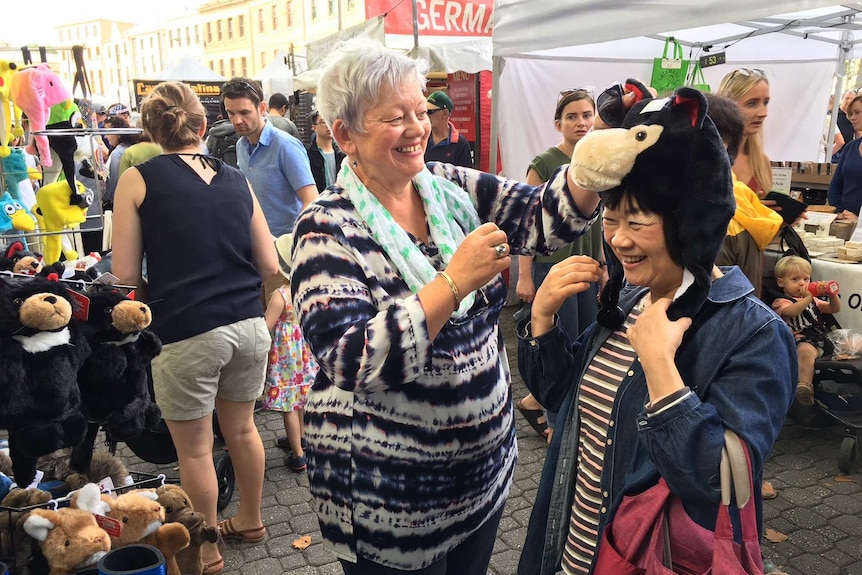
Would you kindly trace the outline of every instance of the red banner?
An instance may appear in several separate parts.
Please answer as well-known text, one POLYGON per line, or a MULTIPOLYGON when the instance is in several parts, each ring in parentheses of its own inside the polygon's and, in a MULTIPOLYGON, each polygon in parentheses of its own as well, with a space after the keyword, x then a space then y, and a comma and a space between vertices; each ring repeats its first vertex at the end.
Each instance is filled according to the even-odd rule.
MULTIPOLYGON (((493 0, 415 0, 417 7, 417 19, 419 34, 432 36, 491 36, 493 24, 492 14, 493 10, 493 0)), ((389 12, 386 17, 384 27, 386 34, 413 35, 413 13, 411 0, 365 0, 367 19, 389 12)))

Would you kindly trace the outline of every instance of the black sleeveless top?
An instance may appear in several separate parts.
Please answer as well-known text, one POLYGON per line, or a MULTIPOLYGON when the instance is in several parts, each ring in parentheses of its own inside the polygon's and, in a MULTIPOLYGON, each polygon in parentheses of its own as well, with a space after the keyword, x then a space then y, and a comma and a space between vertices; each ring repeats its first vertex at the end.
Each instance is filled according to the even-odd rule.
POLYGON ((202 161, 213 161, 217 171, 209 185, 178 155, 167 154, 155 157, 137 166, 146 184, 146 196, 139 209, 147 268, 148 290, 153 317, 151 328, 165 344, 175 342, 245 319, 264 316, 261 298, 261 279, 252 259, 251 221, 253 204, 247 181, 240 171, 210 157, 202 157, 202 161))

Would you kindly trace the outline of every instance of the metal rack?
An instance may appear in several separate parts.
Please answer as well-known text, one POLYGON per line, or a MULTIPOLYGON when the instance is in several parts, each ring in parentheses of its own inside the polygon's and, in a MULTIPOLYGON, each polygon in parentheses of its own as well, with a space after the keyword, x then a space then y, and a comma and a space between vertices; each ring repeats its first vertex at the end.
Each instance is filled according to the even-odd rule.
MULTIPOLYGON (((30 135, 52 136, 90 137, 89 144, 95 172, 104 172, 105 164, 96 153, 95 137, 99 137, 107 135, 138 135, 144 131, 139 128, 90 128, 83 127, 75 128, 31 131, 30 135)), ((37 230, 33 232, 22 232, 16 230, 14 234, 8 234, 9 239, 16 238, 38 238, 51 235, 63 235, 96 232, 104 230, 104 215, 100 206, 99 214, 86 215, 87 223, 96 222, 96 225, 83 226, 86 224, 58 231, 37 230)), ((99 201, 105 190, 105 180, 95 177, 97 197, 95 201, 99 201)), ((6 174, 0 165, 0 183, 6 190, 6 177, 11 174, 6 174)), ((73 240, 75 244, 81 243, 73 240)))

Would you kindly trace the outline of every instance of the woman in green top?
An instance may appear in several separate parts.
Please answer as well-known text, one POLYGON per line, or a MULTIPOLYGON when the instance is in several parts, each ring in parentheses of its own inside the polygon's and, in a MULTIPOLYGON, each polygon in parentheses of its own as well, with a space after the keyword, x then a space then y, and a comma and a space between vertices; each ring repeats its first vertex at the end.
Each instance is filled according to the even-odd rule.
MULTIPOLYGON (((595 113, 595 103, 588 90, 581 89, 561 91, 555 110, 554 121, 555 128, 562 136, 561 142, 537 155, 530 164, 525 181, 533 186, 547 182, 558 167, 569 164, 576 144, 592 129, 595 113)), ((519 273, 516 289, 517 296, 526 303, 531 303, 538 288, 554 264, 572 255, 588 255, 599 261, 603 261, 601 226, 597 223, 576 241, 562 248, 550 256, 519 256, 519 273)), ((599 283, 591 288, 568 299, 559 310, 559 325, 574 339, 596 319, 599 283)), ((515 405, 537 433, 546 436, 550 442, 550 430, 542 407, 531 393, 515 405)))

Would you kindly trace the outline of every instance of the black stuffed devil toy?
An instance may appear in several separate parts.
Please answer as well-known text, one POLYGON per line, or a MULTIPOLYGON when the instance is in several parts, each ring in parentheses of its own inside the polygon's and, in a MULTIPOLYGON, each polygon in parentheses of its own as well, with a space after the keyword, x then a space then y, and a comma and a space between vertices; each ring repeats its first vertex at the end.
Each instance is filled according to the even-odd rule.
POLYGON ((0 427, 9 430, 10 454, 15 482, 26 487, 34 478, 36 458, 64 447, 78 445, 84 437, 86 422, 81 411, 81 397, 77 383, 78 371, 91 350, 72 315, 73 304, 65 287, 58 281, 40 277, 25 278, 13 277, 0 280, 0 395, 0 427))

